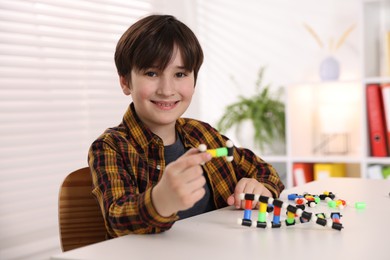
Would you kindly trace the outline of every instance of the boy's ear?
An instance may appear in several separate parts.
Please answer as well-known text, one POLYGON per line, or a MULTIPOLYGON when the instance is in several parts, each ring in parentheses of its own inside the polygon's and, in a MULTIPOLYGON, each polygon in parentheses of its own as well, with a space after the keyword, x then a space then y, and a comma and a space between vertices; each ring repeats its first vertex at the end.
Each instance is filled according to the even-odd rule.
POLYGON ((130 95, 131 93, 130 89, 129 82, 126 78, 127 77, 122 76, 119 76, 119 79, 122 90, 125 95, 130 95))

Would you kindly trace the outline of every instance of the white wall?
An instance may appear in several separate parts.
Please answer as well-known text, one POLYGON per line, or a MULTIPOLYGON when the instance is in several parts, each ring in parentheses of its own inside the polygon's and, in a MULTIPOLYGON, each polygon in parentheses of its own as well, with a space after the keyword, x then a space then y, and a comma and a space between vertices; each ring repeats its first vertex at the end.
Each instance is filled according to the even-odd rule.
MULTIPOLYGON (((205 63, 201 70, 194 101, 187 115, 215 124, 222 113, 223 107, 236 99, 239 94, 246 95, 253 91, 257 72, 260 66, 267 65, 266 82, 270 82, 276 86, 299 82, 318 80, 318 67, 320 62, 328 53, 325 49, 321 49, 303 27, 302 22, 309 23, 326 43, 332 38, 336 39, 352 24, 357 23, 357 29, 351 34, 346 43, 336 54, 342 65, 342 78, 352 78, 358 76, 359 40, 358 1, 350 0, 330 0, 326 1, 314 0, 196 0, 153 0, 154 11, 173 14, 186 23, 197 33, 205 52, 205 63), (231 79, 232 75, 241 86, 236 88, 231 79)), ((59 142, 43 169, 32 171, 24 157, 25 151, 15 149, 11 158, 9 153, 1 150, 0 167, 2 179, 0 185, 0 194, 2 203, 7 203, 7 212, 1 204, 0 211, 2 217, 0 221, 0 259, 47 259, 50 254, 60 252, 57 221, 57 204, 58 188, 61 181, 70 170, 84 166, 86 162, 86 155, 89 144, 103 129, 119 122, 127 101, 121 95, 119 86, 114 81, 112 84, 95 92, 98 102, 89 110, 90 114, 89 122, 81 122, 80 126, 87 126, 80 135, 75 135, 72 141, 78 144, 82 151, 72 152, 60 146, 66 143, 59 142), (106 95, 118 97, 119 103, 107 110, 102 108, 109 107, 108 103, 102 101, 106 95), (20 207, 35 208, 30 214, 24 214, 23 210, 14 217, 10 215, 13 210, 20 210, 20 207), (26 192, 30 179, 40 180, 31 191, 26 192), (32 198, 40 200, 40 206, 32 205, 32 198), (61 161, 74 158, 74 162, 65 164, 61 161), (14 176, 27 176, 20 180, 14 176), (43 211, 41 204, 47 206, 43 211), (4 159, 7 154, 7 165, 4 159)), ((39 95, 25 95, 10 102, 18 102, 22 103, 30 98, 32 102, 39 103, 39 95)), ((8 141, 11 127, 2 124, 0 135, 3 139, 8 141)), ((0 110, 1 122, 8 122, 12 115, 0 110)), ((7 77, 7 67, 0 67, 0 77, 7 77)), ((47 109, 55 111, 58 103, 47 104, 47 109)), ((0 85, 1 96, 7 93, 4 85, 0 85)), ((26 129, 20 129, 22 137, 30 131, 26 129)), ((111 70, 111 78, 116 79, 115 71, 111 70)), ((0 20, 5 18, 0 6, 0 20)), ((32 139, 43 138, 38 135, 27 137, 32 139)), ((68 136, 61 136, 60 132, 58 138, 67 140, 68 136)), ((22 123, 15 117, 13 122, 22 123)), ((41 91, 32 89, 31 93, 41 91)), ((111 45, 114 53, 115 44, 111 45)), ((8 50, 1 49, 3 54, 8 50)), ((11 2, 2 0, 0 3, 11 2)))
POLYGON ((318 71, 321 60, 330 54, 328 44, 331 39, 336 42, 351 25, 356 24, 358 28, 352 32, 345 44, 334 54, 341 64, 341 79, 359 79, 359 8, 358 1, 324 1, 302 0, 295 1, 283 0, 270 1, 262 0, 248 0, 244 1, 224 0, 217 0, 211 1, 199 0, 198 33, 205 52, 205 62, 201 72, 201 79, 198 90, 200 105, 199 115, 204 120, 214 124, 220 117, 222 113, 222 108, 236 99, 238 95, 248 95, 253 93, 257 72, 261 66, 267 66, 264 83, 271 83, 274 87, 285 86, 298 82, 319 81, 318 71), (317 33, 326 46, 321 49, 314 39, 303 27, 304 22, 310 25, 317 33), (232 83, 231 76, 239 83, 238 87, 232 83))

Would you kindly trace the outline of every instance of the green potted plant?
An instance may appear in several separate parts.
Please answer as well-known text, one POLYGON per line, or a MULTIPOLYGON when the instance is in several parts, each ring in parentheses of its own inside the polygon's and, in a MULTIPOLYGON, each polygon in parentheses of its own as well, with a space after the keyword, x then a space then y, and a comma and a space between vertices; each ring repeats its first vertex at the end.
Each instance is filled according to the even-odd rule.
POLYGON ((263 85, 263 78, 265 70, 265 67, 261 67, 259 71, 256 83, 256 90, 254 96, 246 97, 240 95, 238 101, 226 107, 223 115, 217 123, 217 128, 223 133, 230 129, 235 127, 236 135, 239 136, 243 125, 248 121, 252 123, 254 131, 253 136, 253 143, 254 147, 260 149, 264 153, 268 153, 272 154, 279 153, 285 153, 285 104, 280 99, 283 89, 283 87, 272 93, 270 88, 270 84, 263 85))

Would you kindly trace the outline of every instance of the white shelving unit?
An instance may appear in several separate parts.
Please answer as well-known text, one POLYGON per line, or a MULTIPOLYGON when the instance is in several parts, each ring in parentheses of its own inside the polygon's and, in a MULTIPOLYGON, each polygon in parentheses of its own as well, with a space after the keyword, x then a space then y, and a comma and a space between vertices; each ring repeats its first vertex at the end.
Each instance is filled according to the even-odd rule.
POLYGON ((370 150, 367 127, 366 90, 366 83, 390 83, 390 77, 381 75, 383 49, 384 45, 384 30, 390 31, 390 0, 363 0, 361 4, 361 19, 359 24, 362 28, 361 43, 361 78, 354 81, 315 82, 286 86, 286 135, 287 143, 286 156, 264 156, 265 160, 273 164, 279 172, 287 187, 293 187, 293 164, 301 162, 308 163, 346 163, 347 177, 368 178, 367 169, 371 164, 390 165, 390 157, 381 158, 370 156, 370 150), (337 141, 336 152, 329 151, 329 142, 327 147, 320 147, 324 137, 321 133, 343 138, 337 141), (344 140, 348 140, 347 149, 342 145, 344 140))
MULTIPOLYGON (((361 85, 361 90, 364 100, 366 99, 366 88, 367 84, 374 83, 382 84, 383 83, 390 83, 390 75, 387 75, 383 72, 385 55, 385 34, 390 31, 390 0, 373 0, 369 1, 365 0, 362 4, 362 23, 363 27, 362 36, 362 47, 363 51, 362 64, 362 71, 363 79, 361 85)), ((382 157, 370 157, 370 145, 368 137, 367 118, 366 120, 367 108, 365 103, 364 103, 362 112, 365 118, 361 127, 362 131, 364 152, 363 152, 361 165, 362 177, 368 178, 367 169, 370 165, 376 164, 383 165, 390 165, 390 157, 380 158, 382 157)))

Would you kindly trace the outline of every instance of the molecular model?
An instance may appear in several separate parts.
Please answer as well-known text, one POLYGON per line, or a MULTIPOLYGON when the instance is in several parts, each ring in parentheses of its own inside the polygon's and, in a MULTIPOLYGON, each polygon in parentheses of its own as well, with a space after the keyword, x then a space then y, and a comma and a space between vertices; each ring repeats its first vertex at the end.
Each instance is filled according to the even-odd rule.
POLYGON ((210 154, 211 154, 212 157, 226 157, 227 161, 231 162, 232 160, 233 162, 233 142, 229 140, 227 140, 226 145, 226 147, 223 147, 215 149, 207 149, 206 145, 204 144, 199 145, 198 149, 199 149, 200 152, 206 152, 210 154))
POLYGON ((335 200, 335 195, 330 192, 323 192, 325 193, 318 196, 314 196, 309 194, 300 195, 296 194, 287 195, 289 200, 293 200, 297 206, 284 202, 281 200, 255 194, 244 193, 240 194, 240 199, 245 201, 245 206, 243 219, 238 219, 238 224, 244 226, 262 228, 280 228, 283 222, 287 226, 296 225, 298 217, 300 223, 312 222, 319 225, 341 231, 340 230, 344 227, 340 221, 342 215, 338 212, 333 212, 329 214, 321 213, 314 214, 310 212, 305 211, 305 204, 312 208, 321 201, 326 201, 329 207, 341 209, 346 206, 346 202, 343 200, 335 200), (259 209, 257 221, 251 221, 252 207, 253 203, 256 203, 259 202, 259 209), (281 213, 282 209, 287 211, 286 218, 284 222, 281 221, 281 213), (273 212, 273 216, 272 221, 267 221, 267 213, 270 213, 273 212))

